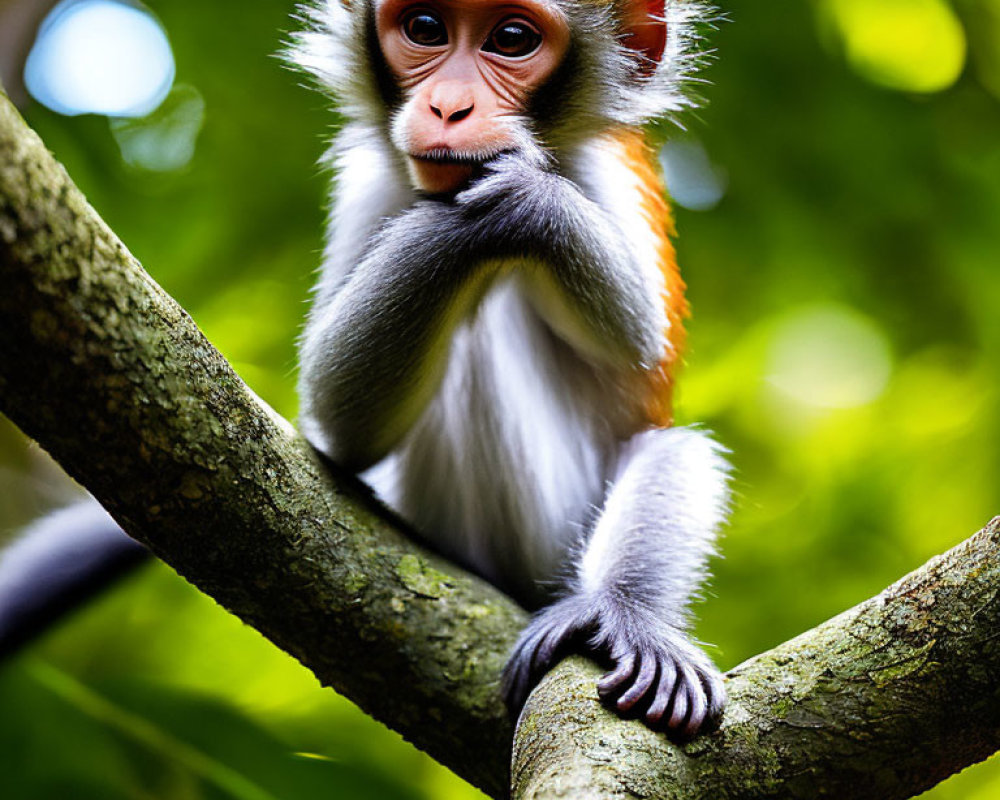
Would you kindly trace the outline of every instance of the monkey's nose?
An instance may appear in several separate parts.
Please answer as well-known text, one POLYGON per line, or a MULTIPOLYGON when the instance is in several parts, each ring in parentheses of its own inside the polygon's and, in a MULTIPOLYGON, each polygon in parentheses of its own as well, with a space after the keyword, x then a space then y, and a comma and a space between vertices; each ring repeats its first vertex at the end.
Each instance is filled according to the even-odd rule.
POLYGON ((444 109, 432 103, 430 107, 433 114, 440 119, 446 119, 447 122, 459 122, 468 117, 474 109, 474 103, 470 103, 466 106, 456 110, 444 109))

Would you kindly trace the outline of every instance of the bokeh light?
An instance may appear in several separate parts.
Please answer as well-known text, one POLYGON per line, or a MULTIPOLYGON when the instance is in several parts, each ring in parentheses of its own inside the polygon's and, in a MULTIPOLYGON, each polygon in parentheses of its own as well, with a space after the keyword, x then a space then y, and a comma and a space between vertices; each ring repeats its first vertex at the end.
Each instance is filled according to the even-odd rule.
POLYGON ((65 0, 53 9, 43 23, 26 62, 24 76, 26 87, 35 99, 58 113, 71 116, 90 113, 126 117, 143 116, 153 111, 167 96, 173 81, 175 68, 172 52, 164 30, 150 13, 140 6, 115 0, 65 0))
POLYGON ((940 91, 952 85, 962 73, 966 61, 967 43, 963 28, 953 9, 945 0, 822 0, 826 17, 839 35, 849 64, 861 76, 887 88, 924 93, 940 91))
POLYGON ((118 117, 110 120, 112 134, 119 147, 123 159, 131 167, 152 172, 168 172, 181 169, 188 165, 194 155, 197 137, 204 123, 205 101, 199 91, 190 85, 178 85, 170 93, 165 101, 150 115, 139 118, 118 117))
POLYGON ((769 383, 784 395, 802 405, 822 409, 846 409, 865 405, 877 399, 887 387, 892 370, 892 359, 887 338, 873 322, 859 313, 848 308, 831 305, 822 305, 794 311, 776 324, 767 373, 769 383))
POLYGON ((660 151, 660 159, 669 193, 675 204, 690 210, 703 211, 713 209, 725 195, 726 179, 724 171, 713 164, 703 145, 690 135, 669 140, 660 151))
POLYGON ((975 64, 977 77, 996 97, 1000 97, 1000 0, 977 0, 973 3, 963 7, 972 58, 975 64))

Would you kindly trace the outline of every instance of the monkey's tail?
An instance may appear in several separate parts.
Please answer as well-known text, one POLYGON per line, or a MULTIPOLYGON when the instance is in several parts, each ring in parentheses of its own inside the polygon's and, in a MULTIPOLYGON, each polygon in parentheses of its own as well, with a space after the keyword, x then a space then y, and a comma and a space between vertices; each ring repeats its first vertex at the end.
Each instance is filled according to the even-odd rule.
POLYGON ((52 513, 31 525, 0 554, 0 661, 7 659, 51 627, 75 608, 98 594, 151 557, 145 547, 128 537, 96 501, 89 499, 52 513))

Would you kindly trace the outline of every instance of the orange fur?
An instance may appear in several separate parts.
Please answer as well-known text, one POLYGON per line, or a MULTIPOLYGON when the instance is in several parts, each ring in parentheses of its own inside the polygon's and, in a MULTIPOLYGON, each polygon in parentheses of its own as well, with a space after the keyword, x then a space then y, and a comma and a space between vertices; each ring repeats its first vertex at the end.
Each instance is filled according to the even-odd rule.
POLYGON ((684 320, 689 314, 689 307, 685 297, 685 286, 676 263, 676 252, 670 237, 675 234, 674 220, 665 192, 663 181, 653 152, 642 133, 628 130, 616 133, 613 138, 617 146, 621 148, 621 158, 637 177, 641 194, 640 211, 658 241, 658 265, 664 280, 662 298, 668 321, 666 335, 668 346, 664 359, 645 375, 643 394, 643 409, 648 422, 657 427, 669 427, 673 422, 673 394, 674 374, 680 362, 685 339, 684 320))

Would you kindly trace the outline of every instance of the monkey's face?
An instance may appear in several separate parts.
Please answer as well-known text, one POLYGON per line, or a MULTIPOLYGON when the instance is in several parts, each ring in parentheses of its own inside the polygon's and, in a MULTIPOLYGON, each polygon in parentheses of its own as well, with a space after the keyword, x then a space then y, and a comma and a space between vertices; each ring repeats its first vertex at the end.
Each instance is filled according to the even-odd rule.
POLYGON ((523 116, 528 96, 554 72, 567 50, 571 32, 563 14, 553 3, 536 0, 377 0, 376 23, 380 46, 388 67, 406 98, 392 125, 392 141, 407 158, 414 186, 432 194, 453 192, 464 184, 480 164, 504 151, 516 149, 528 132, 523 116))

